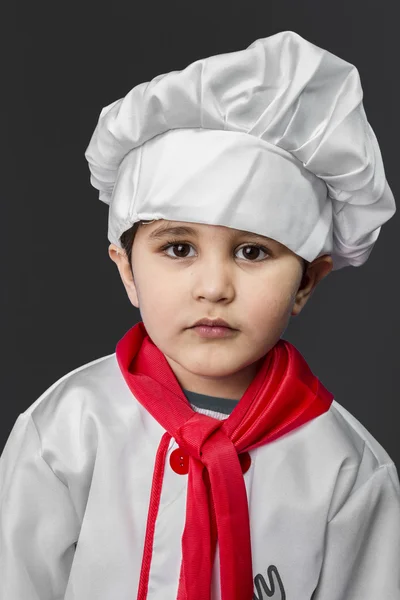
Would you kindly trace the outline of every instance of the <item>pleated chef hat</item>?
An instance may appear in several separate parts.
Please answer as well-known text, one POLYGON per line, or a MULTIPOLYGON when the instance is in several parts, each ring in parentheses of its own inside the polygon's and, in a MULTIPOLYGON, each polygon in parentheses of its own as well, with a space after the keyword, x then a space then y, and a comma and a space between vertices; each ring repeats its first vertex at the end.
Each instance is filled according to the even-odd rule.
POLYGON ((103 108, 85 155, 91 171, 91 184, 100 191, 99 199, 109 205, 108 240, 120 247, 120 236, 137 221, 161 219, 218 225, 244 230, 275 239, 309 262, 324 254, 332 254, 333 271, 346 266, 361 266, 368 258, 383 226, 396 212, 394 197, 386 180, 382 158, 376 137, 367 120, 362 101, 363 93, 357 68, 289 30, 253 42, 247 49, 197 60, 182 70, 159 75, 134 87, 126 96, 103 108))

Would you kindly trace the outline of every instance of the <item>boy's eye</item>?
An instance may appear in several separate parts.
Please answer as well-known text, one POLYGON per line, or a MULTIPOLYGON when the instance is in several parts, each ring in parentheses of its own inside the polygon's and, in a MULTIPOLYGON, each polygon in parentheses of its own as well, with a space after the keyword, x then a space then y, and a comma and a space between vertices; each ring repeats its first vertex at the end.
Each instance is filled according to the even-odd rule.
MULTIPOLYGON (((187 254, 181 249, 189 246, 194 247, 187 242, 179 241, 170 241, 160 249, 160 250, 170 258, 175 259, 173 260, 187 258, 188 258, 187 254), (170 248, 179 248, 178 253, 178 256, 172 256, 166 252, 170 248), (184 256, 179 254, 185 254, 184 256)), ((258 244, 253 244, 247 244, 238 249, 238 252, 246 249, 247 250, 244 254, 245 260, 252 262, 261 262, 254 260, 254 255, 259 255, 259 250, 269 255, 268 249, 258 244)), ((194 256, 189 256, 190 259, 194 256)))

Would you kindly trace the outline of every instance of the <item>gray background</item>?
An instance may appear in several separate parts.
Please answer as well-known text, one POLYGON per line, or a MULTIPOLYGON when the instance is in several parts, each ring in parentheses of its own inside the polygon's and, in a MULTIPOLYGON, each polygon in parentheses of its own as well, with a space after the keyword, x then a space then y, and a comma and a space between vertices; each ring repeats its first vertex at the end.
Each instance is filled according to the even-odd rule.
MULTIPOLYGON (((98 2, 86 2, 79 6, 66 3, 16 3, 3 14, 4 31, 8 35, 3 60, 2 124, 3 128, 1 194, 2 257, 1 282, 2 411, 0 449, 5 443, 17 416, 31 405, 47 388, 69 371, 97 358, 112 353, 123 334, 140 319, 140 313, 130 304, 115 266, 107 255, 107 209, 89 183, 89 172, 84 154, 102 107, 125 95, 132 87, 161 73, 184 68, 192 61, 209 55, 243 49, 256 39, 290 29, 353 64, 360 70, 366 113, 381 146, 387 178, 396 199, 400 198, 398 174, 399 105, 398 60, 400 50, 396 1, 378 3, 360 0, 349 2, 300 1, 247 2, 192 3, 186 2, 110 3, 102 8, 98 2)), ((399 310, 399 222, 397 214, 384 226, 368 262, 360 268, 349 267, 331 274, 320 284, 299 317, 293 317, 283 337, 294 344, 335 399, 359 419, 388 452, 396 464, 400 465, 398 360, 399 310)))

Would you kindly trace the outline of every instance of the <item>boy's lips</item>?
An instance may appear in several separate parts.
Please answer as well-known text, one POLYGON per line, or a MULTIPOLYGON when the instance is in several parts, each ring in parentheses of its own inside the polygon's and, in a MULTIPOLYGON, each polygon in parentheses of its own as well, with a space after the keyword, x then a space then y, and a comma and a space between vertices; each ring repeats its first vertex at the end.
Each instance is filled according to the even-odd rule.
POLYGON ((195 327, 202 325, 204 326, 215 327, 225 327, 231 329, 235 329, 228 324, 225 320, 220 318, 214 319, 206 318, 202 318, 195 322, 192 326, 192 328, 195 327))

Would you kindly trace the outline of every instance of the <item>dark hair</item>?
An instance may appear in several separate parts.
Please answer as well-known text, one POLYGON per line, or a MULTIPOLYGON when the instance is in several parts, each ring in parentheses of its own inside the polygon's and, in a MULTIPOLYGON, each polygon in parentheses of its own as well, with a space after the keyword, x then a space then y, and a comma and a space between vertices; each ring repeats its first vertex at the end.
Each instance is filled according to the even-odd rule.
MULTIPOLYGON (((127 256, 130 265, 132 270, 131 258, 134 239, 138 229, 144 224, 150 223, 153 221, 137 221, 131 228, 127 230, 121 235, 120 240, 122 246, 127 256)), ((304 259, 302 259, 303 263, 303 280, 307 269, 310 263, 304 259)))
POLYGON ((120 236, 120 240, 122 247, 126 254, 130 265, 132 270, 131 260, 132 250, 134 239, 138 229, 143 224, 149 223, 152 221, 143 221, 141 220, 134 223, 132 227, 127 230, 120 236))

